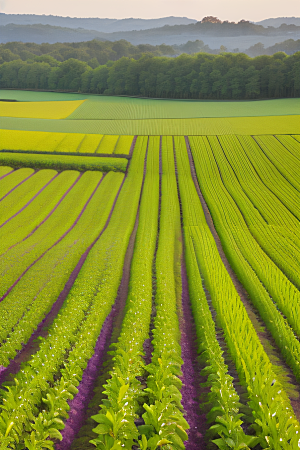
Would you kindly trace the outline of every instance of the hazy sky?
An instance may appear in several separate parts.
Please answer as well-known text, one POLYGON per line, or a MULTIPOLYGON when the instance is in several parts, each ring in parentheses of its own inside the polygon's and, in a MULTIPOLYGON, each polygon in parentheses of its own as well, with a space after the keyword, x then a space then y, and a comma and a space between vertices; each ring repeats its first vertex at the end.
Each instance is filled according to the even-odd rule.
POLYGON ((41 0, 0 0, 0 12, 19 14, 47 14, 75 17, 79 17, 126 18, 130 17, 141 18, 155 18, 169 16, 183 16, 200 20, 207 15, 211 15, 216 16, 223 20, 237 21, 241 19, 256 21, 271 17, 283 17, 296 16, 300 17, 300 0, 251 0, 249 1, 237 0, 136 0, 53 0, 49 1, 41 0))

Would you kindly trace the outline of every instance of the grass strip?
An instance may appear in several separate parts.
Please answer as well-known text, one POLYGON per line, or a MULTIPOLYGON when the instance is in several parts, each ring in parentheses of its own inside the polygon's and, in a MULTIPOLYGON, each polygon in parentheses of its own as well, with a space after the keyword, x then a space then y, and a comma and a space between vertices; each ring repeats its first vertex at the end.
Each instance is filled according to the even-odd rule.
POLYGON ((121 172, 126 172, 127 160, 123 158, 97 157, 83 156, 72 157, 74 156, 64 155, 47 155, 16 153, 0 152, 0 165, 9 165, 14 168, 29 167, 40 169, 50 168, 61 171, 62 170, 72 170, 85 171, 89 170, 106 172, 110 171, 121 172))

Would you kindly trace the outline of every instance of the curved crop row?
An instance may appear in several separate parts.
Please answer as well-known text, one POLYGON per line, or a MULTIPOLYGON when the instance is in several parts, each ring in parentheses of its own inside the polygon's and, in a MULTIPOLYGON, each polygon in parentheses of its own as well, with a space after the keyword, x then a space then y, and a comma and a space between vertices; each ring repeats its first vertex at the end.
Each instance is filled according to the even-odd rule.
POLYGON ((228 367, 225 363, 222 350, 216 337, 216 328, 207 301, 202 284, 203 283, 200 268, 197 259, 191 231, 191 227, 184 227, 185 249, 185 255, 187 266, 187 271, 189 286, 189 292, 196 328, 198 347, 198 352, 205 366, 201 374, 208 376, 206 384, 210 390, 207 398, 210 410, 205 418, 211 426, 208 432, 208 436, 217 438, 212 441, 221 449, 227 449, 227 438, 232 439, 237 446, 242 444, 252 447, 256 445, 257 439, 252 436, 246 436, 241 426, 243 416, 240 412, 240 400, 233 384, 233 379, 228 372, 228 367))
POLYGON ((254 136, 255 140, 266 155, 275 166, 299 193, 300 191, 300 186, 299 163, 299 159, 290 153, 274 136, 261 135, 259 136, 254 136))
MULTIPOLYGON (((28 179, 34 175, 34 169, 28 168, 24 168, 19 170, 13 171, 12 170, 8 172, 8 178, 7 176, 3 176, 3 177, 0 181, 1 197, 0 199, 1 201, 14 190, 17 189, 18 186, 22 184, 28 179)), ((7 170, 5 170, 3 175, 6 175, 7 170)))
POLYGON ((292 368, 296 377, 300 379, 300 344, 293 331, 287 322, 279 312, 270 297, 267 288, 271 291, 274 300, 286 315, 297 333, 299 328, 297 317, 299 292, 289 281, 276 266, 264 253, 250 233, 244 220, 235 203, 224 187, 216 164, 211 157, 211 151, 200 138, 192 141, 192 149, 195 156, 195 164, 200 185, 210 209, 217 229, 229 260, 241 282, 247 290, 253 303, 258 310, 287 362, 292 368), (290 301, 286 302, 287 297, 290 301))
POLYGON ((6 166, 0 166, 0 180, 4 177, 5 177, 13 171, 13 168, 6 166))
MULTIPOLYGON (((244 233, 249 236, 252 249, 245 248, 245 254, 248 260, 276 302, 285 308, 283 299, 288 295, 295 307, 300 306, 300 293, 281 271, 283 271, 296 286, 300 286, 299 272, 300 268, 300 240, 298 235, 300 230, 300 222, 288 211, 286 211, 286 222, 289 216, 293 219, 289 226, 285 223, 280 224, 278 220, 264 219, 265 208, 260 204, 253 204, 244 186, 245 182, 241 182, 241 178, 246 178, 247 185, 253 191, 256 184, 258 193, 256 195, 258 199, 264 195, 269 204, 269 209, 274 216, 281 215, 276 203, 264 193, 260 194, 260 186, 255 179, 250 183, 251 176, 246 176, 241 173, 241 167, 233 172, 231 158, 226 159, 218 140, 212 137, 191 140, 198 143, 194 147, 197 152, 196 165, 204 152, 206 160, 214 156, 216 160, 209 163, 213 166, 216 165, 216 171, 219 181, 217 186, 222 186, 223 194, 228 197, 227 191, 237 205, 231 202, 232 206, 236 211, 236 217, 232 213, 230 218, 238 227, 232 229, 232 233, 244 233), (260 257, 253 258, 254 252, 260 257), (278 279, 276 283, 272 282, 274 278, 278 279), (252 238, 251 233, 257 242, 252 238)), ((243 150, 236 140, 227 141, 219 138, 224 150, 227 154, 232 150, 232 159, 242 159, 243 150)), ((294 328, 300 334, 300 329, 294 328)), ((283 310, 287 316, 289 315, 283 310)))
POLYGON ((26 343, 32 333, 50 309, 64 287, 77 263, 86 250, 96 238, 105 224, 108 217, 123 177, 121 174, 108 174, 98 188, 99 182, 88 204, 84 207, 77 223, 73 226, 47 251, 42 254, 33 265, 28 265, 29 269, 8 294, 1 305, 1 334, 2 344, 0 348, 0 361, 3 366, 7 365, 9 359, 15 356, 17 350, 22 349, 22 342, 26 343))
POLYGON ((78 182, 82 175, 75 171, 64 171, 29 205, 18 215, 11 220, 0 229, 0 255, 1 255, 13 246, 25 239, 44 223, 55 211, 67 195, 78 182))
POLYGON ((265 154, 254 139, 249 136, 237 136, 238 139, 242 146, 243 150, 249 159, 255 170, 263 182, 272 191, 291 212, 294 216, 300 220, 299 192, 292 185, 281 173, 265 154))
MULTIPOLYGON (((202 284, 202 278, 200 268, 196 256, 190 226, 184 226, 185 260, 186 260, 190 300, 196 327, 198 350, 204 365, 202 374, 208 377, 206 385, 209 387, 208 402, 210 410, 206 418, 208 422, 211 426, 208 433, 210 438, 219 437, 213 441, 220 448, 227 449, 226 439, 231 438, 237 446, 243 443, 246 446, 254 446, 257 442, 256 438, 250 436, 246 436, 241 426, 242 422, 241 417, 243 416, 239 412, 239 397, 233 385, 233 379, 228 373, 228 368, 224 361, 223 353, 216 337, 216 328, 210 311, 202 284)), ((188 184, 193 184, 192 177, 184 177, 184 171, 181 171, 180 175, 184 182, 188 191, 188 184)), ((173 177, 172 190, 177 190, 175 173, 170 171, 168 176, 173 177)), ((175 160, 169 159, 168 164, 168 168, 173 168, 175 160)), ((171 140, 169 144, 173 152, 173 144, 171 140)), ((192 206, 193 202, 189 199, 192 206)), ((186 225, 186 219, 183 224, 186 225)))
POLYGON ((107 397, 100 406, 100 413, 92 418, 99 424, 93 431, 99 436, 91 442, 99 449, 120 446, 129 449, 138 438, 139 434, 134 422, 138 415, 139 405, 143 397, 141 381, 138 379, 144 374, 143 351, 143 345, 149 334, 152 305, 152 266, 155 248, 158 224, 159 186, 159 137, 148 138, 147 167, 140 206, 139 221, 130 273, 129 291, 125 308, 125 314, 120 335, 113 351, 113 367, 109 374, 109 378, 104 386, 104 393, 107 397))
POLYGON ((2 413, 0 417, 0 433, 8 439, 13 449, 19 441, 18 448, 23 449, 29 446, 53 448, 54 440, 62 438, 59 432, 64 426, 63 419, 67 417, 68 406, 67 401, 75 395, 77 390, 74 386, 79 384, 84 369, 92 354, 103 323, 113 304, 122 275, 122 269, 127 246, 135 221, 143 175, 143 167, 146 148, 145 138, 138 139, 127 178, 121 190, 107 227, 108 221, 101 233, 101 237, 95 242, 67 298, 61 311, 50 328, 47 338, 43 339, 39 350, 17 375, 14 385, 3 393, 2 413))
MULTIPOLYGON (((222 262, 212 235, 208 227, 195 187, 187 182, 187 176, 191 177, 184 138, 175 138, 180 194, 182 203, 184 223, 189 227, 195 250, 196 257, 212 300, 213 305, 217 313, 217 318, 223 329, 226 341, 240 378, 248 388, 249 404, 252 410, 255 430, 260 443, 265 448, 269 447, 284 450, 295 449, 300 441, 298 436, 299 426, 287 396, 278 380, 271 363, 263 348, 229 275, 222 262)), ((200 183, 205 172, 201 172, 200 183)), ((210 197, 204 192, 206 198, 210 197)))
MULTIPOLYGON (((1 196, 0 200, 1 202, 9 195, 18 188, 35 174, 34 169, 30 168, 25 168, 17 170, 16 170, 9 174, 9 176, 4 178, 0 180, 1 196)), ((25 189, 24 189, 26 192, 26 187, 27 185, 25 183, 25 189)))
MULTIPOLYGON (((239 136, 238 138, 241 143, 246 154, 261 178, 298 220, 298 225, 294 226, 290 225, 283 227, 273 224, 261 224, 253 222, 250 230, 260 244, 280 268, 295 285, 300 289, 300 241, 299 237, 300 229, 300 212, 299 193, 286 179, 270 161, 261 150, 253 138, 246 136, 239 136), (263 245, 267 242, 267 246, 263 245)), ((243 211, 243 214, 246 219, 249 227, 250 222, 243 211)), ((253 217, 253 208, 251 213, 248 217, 253 217)))
MULTIPOLYGON (((299 219, 300 215, 299 201, 297 192, 280 173, 272 177, 272 169, 276 169, 270 162, 262 169, 262 179, 258 175, 259 167, 261 163, 261 156, 265 156, 263 160, 265 165, 268 160, 262 151, 258 152, 257 145, 254 140, 248 137, 246 142, 252 142, 251 150, 247 152, 236 137, 232 136, 220 137, 219 139, 228 162, 221 154, 222 162, 218 164, 221 172, 223 167, 232 172, 229 178, 234 182, 237 178, 239 185, 230 190, 230 182, 226 182, 232 196, 237 202, 248 224, 251 224, 251 232, 265 251, 298 287, 300 286, 299 270, 300 252, 300 241, 299 237, 300 227, 299 219), (239 199, 236 199, 237 192, 243 189, 243 202, 239 202, 241 195, 239 192, 239 199), (260 153, 259 164, 252 165, 251 161, 258 159, 260 153), (253 148, 256 147, 256 154, 253 148)), ((212 146, 213 151, 218 153, 219 147, 214 138, 210 137, 208 139, 212 146)), ((240 142, 245 142, 245 137, 240 137, 240 142)))
POLYGON ((300 148, 299 137, 294 136, 282 135, 275 135, 276 139, 292 154, 299 160, 300 160, 300 148))
MULTIPOLYGON (((59 206, 51 217, 45 222, 30 236, 25 240, 21 239, 22 234, 16 236, 18 240, 18 244, 5 253, 0 256, 0 272, 2 280, 0 291, 1 298, 7 291, 12 284, 23 274, 25 270, 60 240, 70 232, 76 221, 78 221, 94 194, 98 184, 102 179, 102 173, 86 173, 81 178, 79 182, 59 206)), ((27 207, 24 211, 9 222, 2 228, 8 233, 8 244, 11 240, 11 234, 15 230, 10 228, 10 224, 18 219, 22 224, 23 220, 23 214, 27 211, 27 207)))
POLYGON ((260 212, 268 224, 276 225, 279 227, 295 227, 299 226, 299 222, 286 206, 273 194, 272 190, 263 183, 245 153, 237 137, 233 136, 221 136, 218 138, 222 146, 223 151, 237 178, 241 186, 253 204, 260 212))
POLYGON ((41 192, 48 187, 48 185, 52 183, 58 175, 56 171, 50 169, 48 170, 40 171, 29 177, 23 187, 23 183, 11 191, 0 203, 0 214, 2 222, 0 228, 2 227, 25 209, 35 198, 39 196, 41 192))

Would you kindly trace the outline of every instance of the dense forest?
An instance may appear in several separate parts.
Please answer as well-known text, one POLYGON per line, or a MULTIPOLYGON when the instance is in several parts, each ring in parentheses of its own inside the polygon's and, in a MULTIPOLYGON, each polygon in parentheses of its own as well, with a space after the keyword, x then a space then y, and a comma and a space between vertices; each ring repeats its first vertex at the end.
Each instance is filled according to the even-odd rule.
MULTIPOLYGON (((113 42, 109 41, 100 41, 95 39, 91 41, 75 43, 60 43, 50 44, 46 43, 42 44, 15 42, 11 42, 4 44, 0 44, 0 63, 7 62, 18 59, 25 61, 30 60, 40 62, 47 62, 55 66, 57 61, 62 62, 72 58, 86 62, 93 68, 100 65, 105 64, 109 61, 115 61, 124 56, 138 59, 146 53, 156 56, 172 56, 177 54, 172 46, 162 45, 153 46, 148 44, 142 44, 135 46, 124 40, 117 41, 113 42)), ((178 48, 178 54, 182 53, 178 48)))
MULTIPOLYGON (((116 61, 122 57, 127 57, 138 59, 146 54, 154 56, 178 56, 183 53, 192 54, 202 52, 214 54, 218 54, 228 50, 224 46, 216 50, 212 49, 201 40, 189 41, 184 44, 171 46, 163 44, 154 46, 149 44, 132 45, 130 42, 123 40, 111 42, 95 40, 77 43, 60 43, 50 44, 46 43, 42 44, 17 42, 11 42, 4 44, 0 44, 0 64, 20 59, 24 61, 33 62, 46 62, 53 66, 57 65, 57 61, 62 62, 72 58, 85 62, 93 69, 110 61, 116 61)), ((300 50, 300 39, 296 41, 291 38, 285 41, 266 48, 260 42, 250 47, 245 53, 252 57, 263 55, 272 55, 280 51, 284 51, 288 55, 293 54, 300 50)), ((239 52, 236 48, 234 53, 239 52)))
POLYGON ((272 56, 260 56, 253 58, 241 53, 224 53, 213 55, 206 53, 198 53, 194 55, 183 54, 175 58, 159 57, 151 55, 145 55, 138 59, 123 57, 116 61, 111 61, 93 68, 91 63, 72 58, 59 62, 51 56, 41 56, 39 61, 23 61, 19 59, 3 63, 0 67, 0 88, 35 89, 93 93, 97 94, 138 96, 160 98, 215 99, 244 99, 265 98, 300 97, 300 51, 288 57, 284 52, 277 52, 272 56))
POLYGON ((276 44, 269 47, 265 48, 263 44, 260 42, 254 45, 247 49, 245 53, 252 57, 263 55, 272 55, 278 52, 284 52, 288 55, 291 55, 295 53, 300 51, 300 39, 297 40, 289 39, 280 43, 276 43, 276 44))

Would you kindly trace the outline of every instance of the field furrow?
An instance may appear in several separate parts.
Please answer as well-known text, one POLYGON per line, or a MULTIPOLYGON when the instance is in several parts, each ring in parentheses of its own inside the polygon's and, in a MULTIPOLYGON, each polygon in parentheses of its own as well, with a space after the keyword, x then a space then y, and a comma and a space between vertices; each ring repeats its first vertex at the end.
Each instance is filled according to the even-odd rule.
MULTIPOLYGON (((200 387, 200 367, 197 363, 197 355, 195 335, 195 324, 191 313, 182 239, 180 197, 177 187, 176 164, 172 137, 162 137, 162 185, 161 230, 158 250, 157 269, 158 276, 157 303, 165 308, 158 308, 163 316, 160 320, 163 336, 161 348, 161 353, 165 353, 164 347, 166 347, 169 354, 166 360, 170 365, 174 374, 180 377, 182 385, 174 383, 175 387, 180 390, 183 411, 179 402, 177 414, 179 420, 182 413, 189 426, 183 425, 189 439, 185 443, 187 449, 204 448, 204 435, 206 430, 205 415, 201 414, 199 405, 197 400, 203 392, 200 387), (166 333, 165 323, 170 331, 166 333), (168 323, 163 317, 168 317, 168 323)), ((180 396, 176 395, 179 401, 180 396)))
MULTIPOLYGON (((194 244, 196 257, 211 296, 213 305, 217 312, 218 320, 223 329, 226 341, 240 377, 248 388, 249 403, 257 423, 256 436, 263 445, 280 443, 278 448, 286 449, 295 447, 298 443, 297 432, 299 425, 294 414, 288 397, 277 377, 259 339, 226 269, 221 260, 214 240, 207 225, 195 188, 193 188, 198 202, 194 203, 190 213, 189 219, 186 223, 191 234, 191 238, 194 244), (281 427, 280 423, 286 423, 288 419, 292 421, 288 431, 285 427, 281 427), (271 416, 265 417, 265 410, 276 412, 271 416), (258 423, 265 423, 263 427, 258 423)), ((184 138, 175 138, 177 161, 187 159, 186 148, 184 138)), ((188 213, 188 205, 190 201, 181 197, 183 208, 183 217, 188 213)), ((185 194, 187 190, 179 172, 179 185, 181 194, 185 194)))

